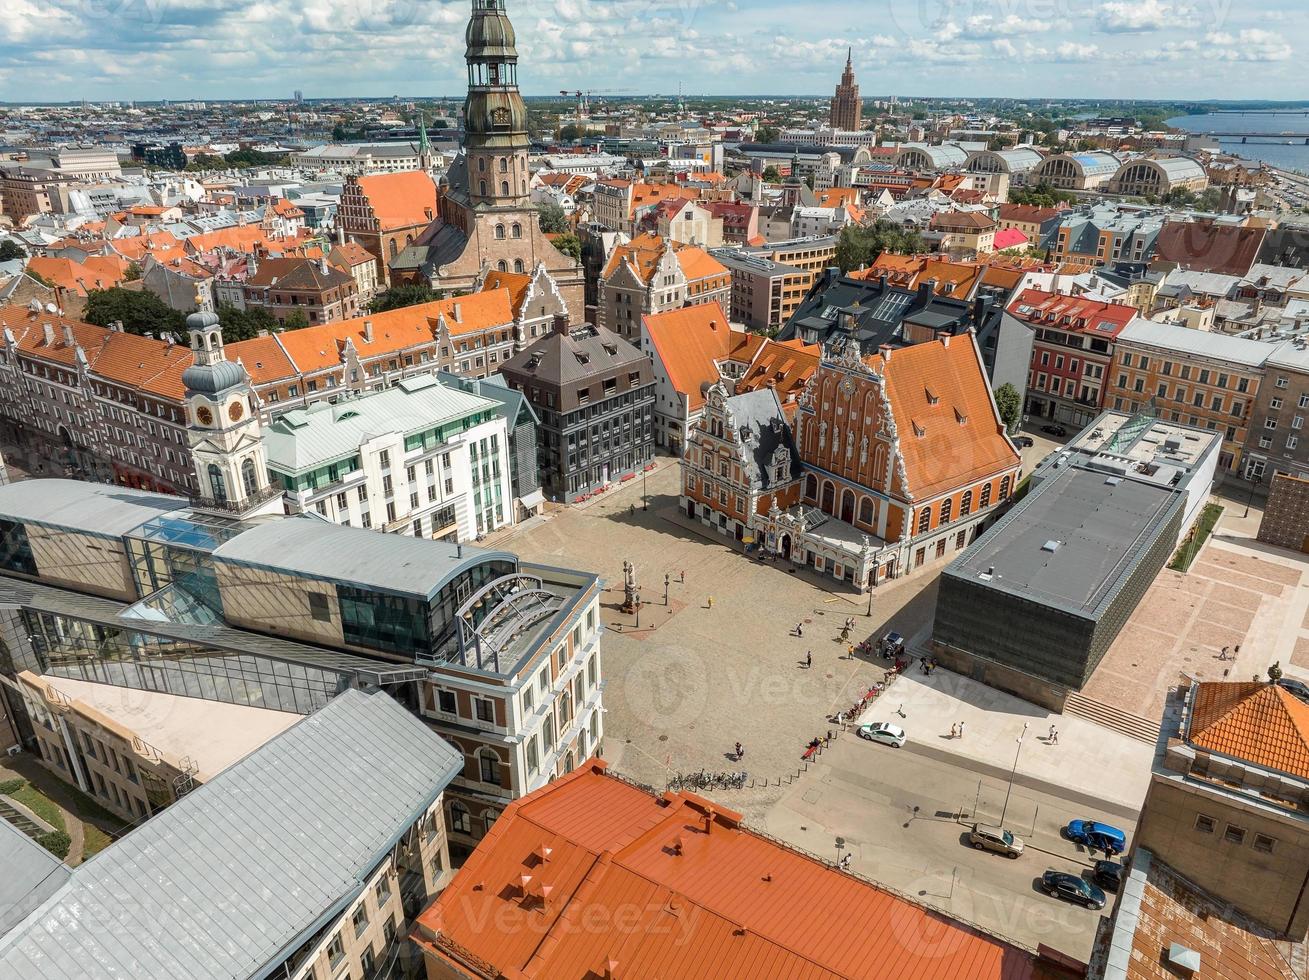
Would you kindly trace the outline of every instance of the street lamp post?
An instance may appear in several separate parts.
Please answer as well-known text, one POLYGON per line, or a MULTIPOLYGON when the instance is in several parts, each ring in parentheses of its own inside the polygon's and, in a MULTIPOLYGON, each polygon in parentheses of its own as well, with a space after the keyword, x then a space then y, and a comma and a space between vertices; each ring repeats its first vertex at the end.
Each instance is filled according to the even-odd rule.
POLYGON ((648 511, 648 470, 643 469, 642 475, 643 489, 643 511, 648 511))
POLYGON ((669 596, 670 574, 666 572, 664 576, 664 585, 665 587, 664 604, 667 608, 669 604, 669 596))
POLYGON ((1028 729, 1029 725, 1025 721, 1022 733, 1016 740, 1017 744, 1014 761, 1004 803, 1000 820, 1000 827, 1003 829, 1005 818, 1014 780, 1016 773, 1016 768, 1023 743, 1023 739, 1028 729))
POLYGON ((1256 490, 1261 483, 1261 477, 1256 476, 1251 478, 1250 483, 1250 488, 1247 500, 1247 504, 1242 518, 1248 518, 1251 505, 1256 490))

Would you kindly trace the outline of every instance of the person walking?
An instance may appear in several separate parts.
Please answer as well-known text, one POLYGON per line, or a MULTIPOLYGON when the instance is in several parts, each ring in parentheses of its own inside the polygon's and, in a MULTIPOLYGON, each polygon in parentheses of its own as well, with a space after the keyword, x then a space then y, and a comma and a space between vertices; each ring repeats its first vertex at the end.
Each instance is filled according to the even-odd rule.
POLYGON ((807 670, 812 667, 812 652, 807 650, 805 666, 807 670))
POLYGON ((799 622, 795 628, 796 634, 799 638, 803 636, 803 623, 799 622))
POLYGON ((1053 743, 1056 737, 1056 726, 1052 723, 1049 728, 1048 735, 1048 741, 1053 743))
POLYGON ((902 702, 897 710, 897 715, 902 718, 905 718, 906 716, 904 712, 904 706, 902 702))
POLYGON ((959 726, 959 738, 962 739, 964 732, 964 723, 960 721, 959 726))
POLYGON ((952 724, 950 732, 950 737, 952 740, 958 737, 957 724, 952 724))
POLYGON ((712 610, 714 603, 714 597, 710 594, 707 599, 707 608, 712 610))
POLYGON ((738 740, 735 744, 735 757, 738 762, 743 758, 743 746, 738 740))
POLYGON ((1052 726, 1050 735, 1049 744, 1054 745, 1058 745, 1058 733, 1057 729, 1052 726))
POLYGON ((684 584, 685 580, 685 570, 679 570, 679 584, 684 584))

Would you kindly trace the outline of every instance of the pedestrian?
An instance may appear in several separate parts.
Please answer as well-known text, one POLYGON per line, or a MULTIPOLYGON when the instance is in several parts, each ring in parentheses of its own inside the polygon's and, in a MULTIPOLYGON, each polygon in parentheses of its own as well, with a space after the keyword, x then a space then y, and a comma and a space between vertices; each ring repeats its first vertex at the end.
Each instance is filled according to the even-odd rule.
POLYGON ((797 623, 796 629, 796 633, 798 637, 803 637, 803 623, 797 623))
POLYGON ((825 744, 829 744, 833 737, 833 732, 829 729, 827 732, 825 744))
POLYGON ((680 569, 679 574, 679 584, 684 584, 685 578, 685 571, 680 569))
POLYGON ((806 661, 805 665, 807 669, 811 668, 812 664, 812 651, 807 651, 806 657, 806 661))
POLYGON ((707 601, 707 607, 712 610, 714 603, 714 597, 711 595, 709 595, 707 601))
POLYGON ((959 726, 959 738, 962 739, 964 732, 964 723, 960 721, 959 726))
POLYGON ((848 657, 853 659, 854 655, 854 645, 849 643, 848 648, 848 657))
POLYGON ((743 746, 738 740, 735 744, 735 757, 738 762, 743 758, 743 746))
POLYGON ((836 722, 838 726, 844 729, 844 711, 838 711, 836 718, 836 722))
POLYGON ((634 504, 632 504, 631 506, 630 504, 629 514, 634 517, 635 509, 634 504))
POLYGON ((852 860, 852 855, 847 852, 841 859, 840 863, 842 870, 848 870, 852 860))
POLYGON ((904 707, 903 702, 897 710, 897 714, 902 718, 905 718, 904 707))
POLYGON ((1233 657, 1239 656, 1240 648, 1240 644, 1237 644, 1234 649, 1233 657))
POLYGON ((1056 736, 1056 726, 1052 723, 1049 728, 1048 737, 1048 741, 1053 742, 1056 736))
POLYGON ((1050 740, 1050 744, 1054 745, 1058 743, 1058 733, 1057 729, 1052 726, 1050 740))
POLYGON ((957 738, 957 724, 952 724, 950 732, 950 738, 953 739, 957 738))
POLYGON ((1228 647, 1224 646, 1221 650, 1218 658, 1220 661, 1224 661, 1227 659, 1227 655, 1228 647))

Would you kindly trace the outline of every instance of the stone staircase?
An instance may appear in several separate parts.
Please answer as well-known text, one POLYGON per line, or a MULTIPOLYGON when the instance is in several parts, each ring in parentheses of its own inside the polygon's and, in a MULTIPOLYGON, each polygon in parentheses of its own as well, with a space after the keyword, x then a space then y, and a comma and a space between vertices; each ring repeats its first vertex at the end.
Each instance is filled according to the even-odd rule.
POLYGON ((1152 745, 1156 743, 1160 735, 1160 725, 1156 722, 1111 706, 1076 693, 1071 693, 1065 702, 1064 713, 1082 718, 1104 727, 1152 745))

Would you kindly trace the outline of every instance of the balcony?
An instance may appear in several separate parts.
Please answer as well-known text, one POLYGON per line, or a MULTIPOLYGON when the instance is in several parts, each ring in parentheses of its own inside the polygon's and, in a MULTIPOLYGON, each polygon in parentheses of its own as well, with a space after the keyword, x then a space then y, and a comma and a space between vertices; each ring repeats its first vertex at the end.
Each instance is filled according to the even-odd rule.
POLYGON ((277 487, 269 486, 239 501, 225 500, 214 500, 198 495, 192 495, 188 498, 192 507, 203 510, 238 515, 246 512, 264 503, 283 496, 283 490, 277 487))

